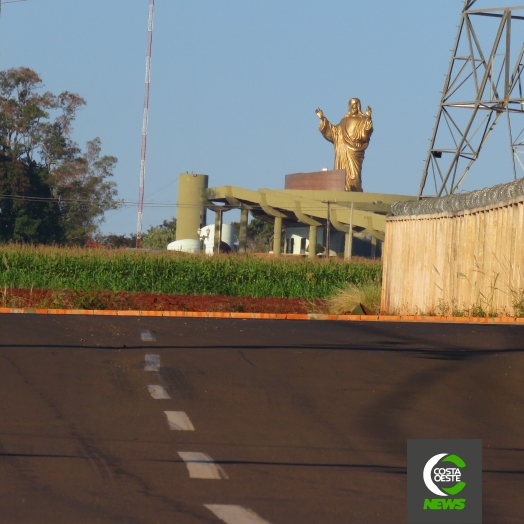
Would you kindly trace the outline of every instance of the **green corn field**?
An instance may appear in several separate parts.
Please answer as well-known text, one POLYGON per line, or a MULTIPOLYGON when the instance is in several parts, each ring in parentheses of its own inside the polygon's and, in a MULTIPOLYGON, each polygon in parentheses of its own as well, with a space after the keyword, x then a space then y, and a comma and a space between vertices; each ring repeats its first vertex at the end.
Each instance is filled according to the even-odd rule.
POLYGON ((0 246, 0 287, 63 290, 92 290, 142 292, 194 295, 220 295, 246 297, 273 297, 313 299, 329 297, 346 284, 362 284, 381 281, 382 267, 380 263, 343 263, 339 261, 313 260, 266 259, 247 256, 219 256, 191 255, 169 252, 157 252, 110 251, 73 248, 37 247, 13 245, 0 246))

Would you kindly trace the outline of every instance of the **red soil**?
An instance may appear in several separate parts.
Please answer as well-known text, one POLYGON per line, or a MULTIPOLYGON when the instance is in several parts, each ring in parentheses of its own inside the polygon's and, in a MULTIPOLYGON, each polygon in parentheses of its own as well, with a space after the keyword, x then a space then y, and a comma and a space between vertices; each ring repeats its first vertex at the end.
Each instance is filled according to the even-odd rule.
POLYGON ((144 293, 93 291, 62 291, 18 289, 8 289, 0 292, 0 307, 32 308, 49 309, 53 308, 60 309, 132 310, 169 311, 212 312, 281 313, 303 314, 322 310, 325 303, 323 300, 313 300, 278 298, 265 298, 214 296, 196 296, 144 293))

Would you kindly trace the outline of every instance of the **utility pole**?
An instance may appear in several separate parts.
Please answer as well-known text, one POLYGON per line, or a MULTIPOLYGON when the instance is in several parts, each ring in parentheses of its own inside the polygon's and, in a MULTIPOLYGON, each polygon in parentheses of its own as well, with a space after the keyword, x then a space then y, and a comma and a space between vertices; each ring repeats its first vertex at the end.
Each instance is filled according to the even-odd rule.
POLYGON ((326 236, 326 256, 329 260, 330 252, 330 233, 331 213, 331 204, 336 204, 337 203, 336 199, 334 202, 328 200, 322 201, 327 204, 327 215, 326 236))
POLYGON ((348 236, 347 249, 346 257, 347 261, 351 261, 352 259, 353 245, 353 224, 354 206, 354 202, 351 202, 350 221, 348 236))
POLYGON ((148 31, 147 43, 146 64, 144 99, 144 106, 142 134, 141 160, 139 190, 138 211, 136 248, 140 249, 142 245, 142 228, 144 197, 144 189, 146 173, 146 163, 149 113, 150 86, 151 74, 152 41, 153 37, 154 11, 154 0, 149 0, 149 8, 148 31))

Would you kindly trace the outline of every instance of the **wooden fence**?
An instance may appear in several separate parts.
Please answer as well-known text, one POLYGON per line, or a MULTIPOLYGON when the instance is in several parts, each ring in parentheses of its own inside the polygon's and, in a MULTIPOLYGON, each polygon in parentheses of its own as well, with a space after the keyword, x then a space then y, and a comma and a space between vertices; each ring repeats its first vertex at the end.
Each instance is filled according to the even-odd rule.
POLYGON ((524 196, 489 206, 464 211, 412 216, 389 217, 386 226, 386 237, 383 254, 383 281, 381 309, 383 313, 407 315, 422 314, 483 316, 495 314, 513 316, 524 316, 524 281, 522 267, 524 252, 524 196))

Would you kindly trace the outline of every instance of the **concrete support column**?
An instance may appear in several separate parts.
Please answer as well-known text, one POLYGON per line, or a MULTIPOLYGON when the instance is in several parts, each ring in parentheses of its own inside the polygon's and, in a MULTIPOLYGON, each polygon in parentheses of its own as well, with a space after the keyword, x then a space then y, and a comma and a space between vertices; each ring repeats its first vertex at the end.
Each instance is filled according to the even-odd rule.
POLYGON ((274 236, 273 253, 275 257, 280 257, 281 253, 281 249, 282 227, 282 217, 275 217, 274 222, 274 236))
POLYGON ((315 258, 316 256, 316 252, 315 254, 316 249, 317 237, 317 226, 311 225, 310 224, 309 233, 309 249, 308 258, 315 258))
POLYGON ((353 236, 352 232, 345 233, 344 260, 349 261, 351 261, 352 257, 353 236))
POLYGON ((372 237, 371 244, 371 256, 372 258, 376 258, 377 239, 374 237, 372 237))
POLYGON ((249 213, 247 209, 241 209, 240 223, 239 228, 239 243, 238 252, 242 254, 246 254, 247 236, 248 214, 249 213))
POLYGON ((213 250, 214 254, 219 254, 221 237, 222 221, 222 211, 215 211, 215 217, 214 240, 214 246, 213 250))

